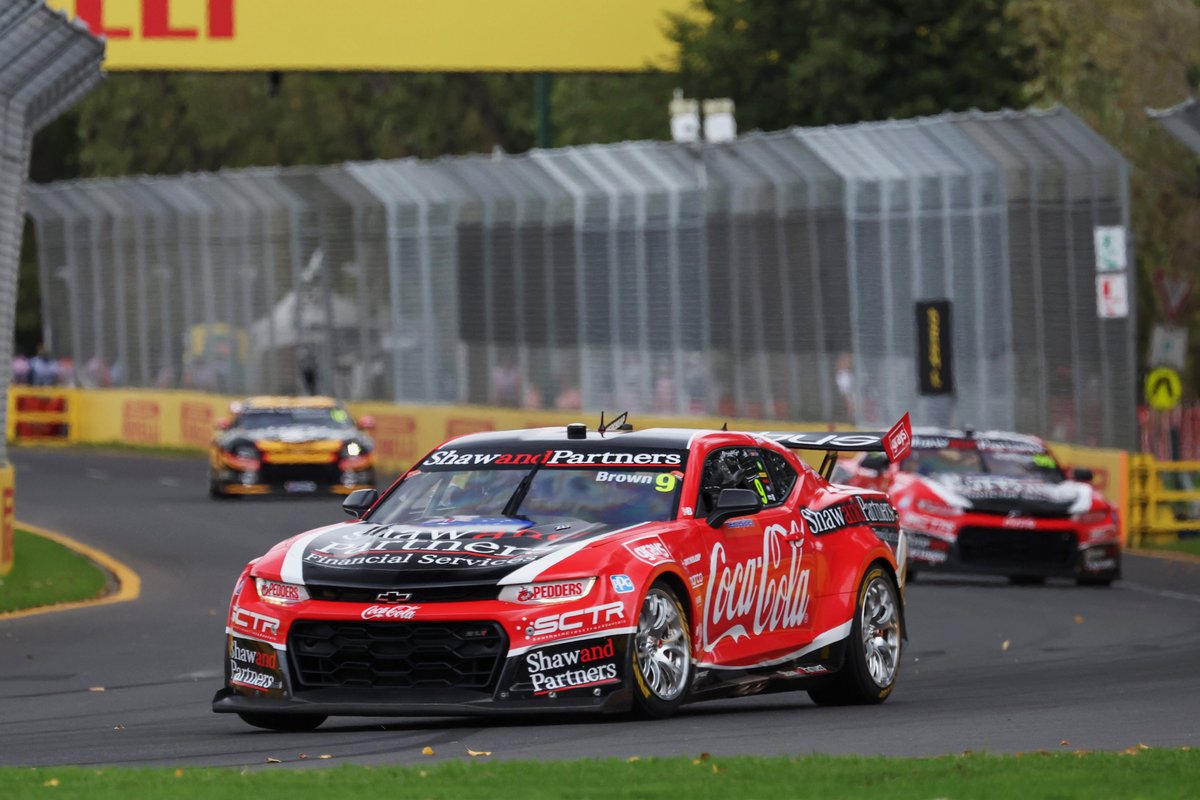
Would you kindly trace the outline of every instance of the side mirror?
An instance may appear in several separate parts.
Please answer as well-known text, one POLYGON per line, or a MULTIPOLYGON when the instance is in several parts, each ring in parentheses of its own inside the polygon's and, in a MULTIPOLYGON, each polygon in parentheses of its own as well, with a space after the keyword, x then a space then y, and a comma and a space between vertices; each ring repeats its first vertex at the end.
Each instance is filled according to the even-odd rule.
POLYGON ((217 419, 215 425, 217 429, 222 431, 227 430, 232 426, 232 420, 226 416, 221 418, 217 419))
POLYGON ((1092 469, 1084 467, 1074 467, 1071 471, 1071 476, 1073 480, 1085 483, 1091 483, 1094 479, 1094 474, 1092 469))
POLYGON ((357 427, 361 430, 368 432, 374 431, 376 427, 376 418, 371 415, 363 415, 357 419, 357 427))
POLYGON ((728 488, 722 490, 718 496, 715 509, 710 513, 706 519, 707 524, 714 529, 719 528, 728 520, 734 517, 756 514, 761 510, 762 506, 759 496, 753 490, 745 489, 728 488))
POLYGON ((350 493, 343 502, 342 507, 345 512, 352 517, 359 518, 376 503, 379 496, 378 491, 374 489, 359 489, 350 493))

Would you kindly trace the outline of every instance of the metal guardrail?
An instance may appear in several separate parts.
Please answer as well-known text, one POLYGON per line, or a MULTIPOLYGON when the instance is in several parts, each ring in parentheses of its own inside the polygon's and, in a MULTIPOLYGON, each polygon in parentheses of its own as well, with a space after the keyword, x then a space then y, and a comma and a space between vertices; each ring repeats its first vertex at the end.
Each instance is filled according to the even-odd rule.
POLYGON ((1131 489, 1129 543, 1135 546, 1149 540, 1160 540, 1174 538, 1185 532, 1200 531, 1200 461, 1161 461, 1149 455, 1139 454, 1131 457, 1131 489), (1184 483, 1190 484, 1192 488, 1179 488, 1184 483), (1177 476, 1167 482, 1163 480, 1168 476, 1177 476), (1167 483, 1180 484, 1171 487, 1167 483))

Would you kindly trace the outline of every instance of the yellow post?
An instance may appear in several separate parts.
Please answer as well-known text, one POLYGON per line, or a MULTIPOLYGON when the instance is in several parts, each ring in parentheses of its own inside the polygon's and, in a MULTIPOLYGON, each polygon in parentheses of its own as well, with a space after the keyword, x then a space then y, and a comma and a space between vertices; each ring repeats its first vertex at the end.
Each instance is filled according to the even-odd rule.
POLYGON ((13 543, 14 509, 14 468, 9 464, 4 464, 0 469, 0 576, 6 575, 11 569, 15 558, 13 543))

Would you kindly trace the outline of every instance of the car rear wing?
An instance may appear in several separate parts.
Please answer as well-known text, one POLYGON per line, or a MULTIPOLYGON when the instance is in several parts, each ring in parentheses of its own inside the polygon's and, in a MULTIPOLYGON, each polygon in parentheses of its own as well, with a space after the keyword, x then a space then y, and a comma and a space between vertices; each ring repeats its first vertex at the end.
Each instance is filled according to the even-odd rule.
POLYGON ((905 414, 890 430, 883 432, 855 431, 845 432, 765 432, 761 435, 789 448, 796 449, 825 451, 826 455, 819 470, 820 474, 828 480, 832 474, 839 454, 843 452, 884 452, 891 463, 899 462, 911 454, 913 437, 909 413, 905 414))

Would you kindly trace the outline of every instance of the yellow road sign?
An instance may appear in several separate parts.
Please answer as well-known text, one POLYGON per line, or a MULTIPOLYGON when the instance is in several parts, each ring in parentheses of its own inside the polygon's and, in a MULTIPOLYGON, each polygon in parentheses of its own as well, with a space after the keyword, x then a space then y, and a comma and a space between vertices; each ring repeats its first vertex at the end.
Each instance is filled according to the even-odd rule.
POLYGON ((1168 367, 1158 367, 1151 371, 1145 381, 1145 396, 1148 403, 1153 409, 1161 411, 1171 410, 1179 404, 1182 393, 1182 386, 1178 372, 1168 367))

